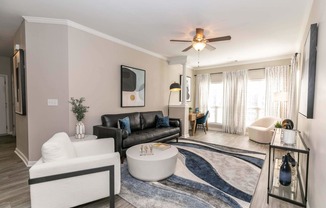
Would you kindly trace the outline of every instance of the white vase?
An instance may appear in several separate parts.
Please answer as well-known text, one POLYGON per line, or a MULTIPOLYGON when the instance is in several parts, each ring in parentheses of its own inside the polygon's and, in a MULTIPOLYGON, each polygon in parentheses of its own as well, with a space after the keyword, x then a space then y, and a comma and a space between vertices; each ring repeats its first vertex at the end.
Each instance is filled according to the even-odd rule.
POLYGON ((81 139, 85 137, 85 126, 82 121, 80 121, 76 123, 76 132, 75 136, 77 139, 81 139))

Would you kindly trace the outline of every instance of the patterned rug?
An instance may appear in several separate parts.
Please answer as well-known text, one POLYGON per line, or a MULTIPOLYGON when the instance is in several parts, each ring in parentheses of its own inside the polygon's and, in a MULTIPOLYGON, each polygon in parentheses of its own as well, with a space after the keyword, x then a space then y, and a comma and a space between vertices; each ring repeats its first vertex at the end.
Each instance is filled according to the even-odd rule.
POLYGON ((158 207, 171 208, 179 208, 189 207, 198 208, 219 207, 223 208, 230 207, 234 208, 249 207, 253 195, 256 187, 265 158, 265 154, 256 152, 232 148, 223 146, 183 139, 179 139, 179 143, 170 143, 178 148, 179 152, 175 174, 166 179, 156 182, 145 182, 134 178, 129 174, 126 161, 121 168, 121 191, 120 196, 133 205, 138 208, 154 208, 158 207))

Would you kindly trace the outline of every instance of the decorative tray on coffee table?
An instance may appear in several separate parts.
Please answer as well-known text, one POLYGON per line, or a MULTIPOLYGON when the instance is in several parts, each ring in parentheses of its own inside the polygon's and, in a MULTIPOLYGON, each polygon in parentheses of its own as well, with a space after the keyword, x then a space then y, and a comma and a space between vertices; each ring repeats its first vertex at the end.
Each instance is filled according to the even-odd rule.
POLYGON ((172 146, 170 144, 160 143, 155 143, 151 146, 153 146, 153 148, 160 150, 166 150, 170 148, 172 146))

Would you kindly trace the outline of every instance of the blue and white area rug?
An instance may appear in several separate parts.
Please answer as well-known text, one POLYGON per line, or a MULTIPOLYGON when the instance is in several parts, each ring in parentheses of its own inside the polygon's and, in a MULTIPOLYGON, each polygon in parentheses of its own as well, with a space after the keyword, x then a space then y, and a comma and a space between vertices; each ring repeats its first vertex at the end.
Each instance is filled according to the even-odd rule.
POLYGON ((178 143, 170 143, 178 148, 179 152, 175 174, 168 178, 157 182, 145 182, 134 178, 129 174, 126 162, 122 165, 121 174, 121 191, 120 196, 131 204, 138 208, 154 208, 158 207, 171 208, 182 208, 187 207, 200 208, 219 207, 223 208, 230 207, 234 208, 249 207, 253 195, 256 187, 265 158, 265 154, 251 151, 243 150, 217 145, 189 140, 180 139, 178 143))

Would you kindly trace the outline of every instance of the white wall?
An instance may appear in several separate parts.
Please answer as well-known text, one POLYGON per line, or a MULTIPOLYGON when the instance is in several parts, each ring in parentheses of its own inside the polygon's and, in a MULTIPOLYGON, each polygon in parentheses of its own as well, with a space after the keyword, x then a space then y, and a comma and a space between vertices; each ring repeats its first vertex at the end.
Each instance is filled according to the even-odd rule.
POLYGON ((303 53, 303 45, 310 27, 310 24, 319 23, 317 55, 316 77, 315 84, 314 116, 313 119, 307 119, 299 114, 298 123, 298 127, 311 150, 310 153, 309 180, 308 193, 308 202, 310 208, 320 208, 325 207, 326 191, 326 167, 325 163, 326 153, 325 149, 326 147, 325 131, 326 121, 326 113, 325 109, 326 101, 326 87, 325 83, 326 71, 326 58, 325 60, 326 52, 326 14, 325 16, 326 1, 322 0, 314 0, 308 23, 306 26, 305 33, 301 42, 301 53, 303 53))

